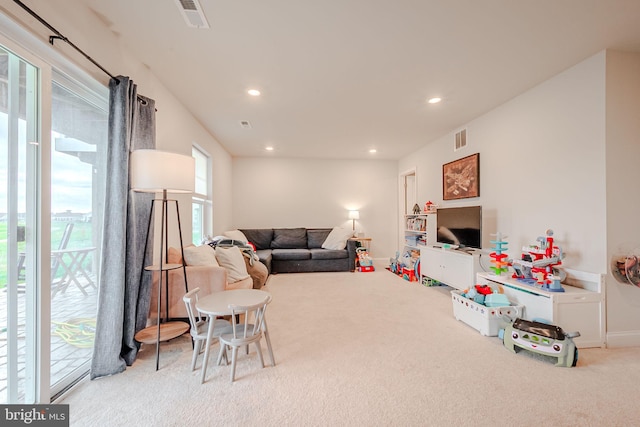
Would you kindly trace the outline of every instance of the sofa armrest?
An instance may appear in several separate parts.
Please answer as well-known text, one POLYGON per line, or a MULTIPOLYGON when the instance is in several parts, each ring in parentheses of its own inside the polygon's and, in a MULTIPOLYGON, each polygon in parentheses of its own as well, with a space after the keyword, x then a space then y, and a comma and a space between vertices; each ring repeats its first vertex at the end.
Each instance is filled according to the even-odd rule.
POLYGON ((347 246, 346 248, 348 252, 349 260, 349 271, 355 271, 356 249, 356 240, 352 240, 350 239, 348 240, 347 241, 347 246))
MULTIPOLYGON (((223 267, 215 266, 186 266, 187 281, 189 290, 200 287, 199 298, 215 292, 225 291, 227 284, 227 272, 223 267)), ((185 288, 184 275, 182 267, 168 272, 169 296, 169 317, 174 318, 188 318, 185 305, 182 299, 186 292, 185 288)), ((154 272, 149 317, 153 318, 157 317, 157 294, 159 279, 160 277, 158 272, 154 272)), ((161 314, 163 318, 166 316, 164 288, 162 292, 161 309, 161 314)))

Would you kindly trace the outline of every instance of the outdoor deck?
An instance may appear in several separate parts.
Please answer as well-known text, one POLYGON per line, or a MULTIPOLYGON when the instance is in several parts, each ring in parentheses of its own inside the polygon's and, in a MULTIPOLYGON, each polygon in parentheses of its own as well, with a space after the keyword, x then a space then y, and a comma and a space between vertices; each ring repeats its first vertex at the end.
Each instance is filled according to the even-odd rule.
MULTIPOLYGON (((92 355, 97 302, 97 290, 87 283, 87 279, 83 278, 80 283, 84 288, 87 295, 83 294, 80 289, 72 284, 63 291, 56 292, 53 297, 51 307, 51 385, 55 384, 90 360, 92 355)), ((0 292, 0 403, 7 403, 7 294, 3 288, 0 292)), ((20 293, 18 299, 19 318, 18 323, 19 356, 21 359, 19 365, 20 377, 19 394, 24 395, 24 379, 25 313, 24 294, 20 293)))

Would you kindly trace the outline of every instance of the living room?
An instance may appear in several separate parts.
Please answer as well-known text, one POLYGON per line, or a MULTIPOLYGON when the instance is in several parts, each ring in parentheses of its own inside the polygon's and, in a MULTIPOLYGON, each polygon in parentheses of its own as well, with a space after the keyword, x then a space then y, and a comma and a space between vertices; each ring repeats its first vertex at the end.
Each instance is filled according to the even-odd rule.
MULTIPOLYGON (((491 233, 507 233, 511 250, 532 243, 550 227, 567 255, 563 264, 573 269, 606 275, 607 348, 640 347, 640 290, 614 280, 609 266, 614 258, 640 248, 640 230, 635 225, 635 201, 632 183, 639 180, 640 172, 633 162, 640 153, 638 141, 640 102, 640 54, 601 47, 555 75, 541 76, 539 81, 487 111, 469 117, 397 159, 375 157, 366 153, 360 158, 304 158, 275 155, 234 156, 197 120, 156 74, 127 50, 127 40, 121 40, 99 15, 90 10, 84 1, 71 10, 44 2, 30 4, 72 40, 82 40, 91 54, 112 69, 135 78, 141 93, 156 100, 158 148, 188 154, 194 141, 212 156, 213 234, 236 228, 351 226, 347 210, 358 209, 357 231, 371 238, 371 254, 382 269, 402 244, 399 175, 415 168, 417 180, 417 201, 422 205, 429 200, 441 206, 483 205, 483 247, 490 248, 491 233), (442 194, 442 164, 480 152, 480 197, 468 200, 444 201, 442 194), (465 128, 467 135, 467 147, 454 152, 455 133, 465 128)), ((28 21, 14 5, 2 5, 0 9, 19 22, 28 21)), ((100 81, 106 82, 104 74, 78 59, 79 66, 100 81)), ((46 40, 50 33, 33 22, 28 22, 29 30, 46 40)), ((191 218, 189 198, 180 196, 182 218, 191 218)), ((187 220, 182 233, 189 236, 192 228, 187 220)))

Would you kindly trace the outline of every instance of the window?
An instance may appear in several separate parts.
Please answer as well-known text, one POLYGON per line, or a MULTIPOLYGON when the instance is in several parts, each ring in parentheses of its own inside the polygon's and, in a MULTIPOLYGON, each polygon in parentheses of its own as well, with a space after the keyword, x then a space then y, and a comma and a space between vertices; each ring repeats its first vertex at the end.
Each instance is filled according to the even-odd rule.
POLYGON ((195 159, 195 190, 192 200, 192 242, 197 245, 202 243, 208 236, 211 232, 212 224, 211 206, 212 206, 210 190, 211 164, 210 156, 202 149, 194 145, 192 148, 192 155, 195 159))

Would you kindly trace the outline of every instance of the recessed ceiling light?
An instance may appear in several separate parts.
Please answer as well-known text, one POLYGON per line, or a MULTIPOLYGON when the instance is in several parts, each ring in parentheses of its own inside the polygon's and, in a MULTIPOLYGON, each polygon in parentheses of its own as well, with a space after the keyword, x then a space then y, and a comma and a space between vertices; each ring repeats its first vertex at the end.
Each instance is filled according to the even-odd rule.
POLYGON ((250 89, 246 92, 250 95, 253 96, 260 96, 261 92, 259 90, 255 89, 250 89))
POLYGON ((374 147, 373 149, 371 149, 370 148, 369 153, 373 154, 377 153, 377 151, 374 147))
POLYGON ((435 104, 441 102, 442 99, 438 97, 433 97, 428 100, 428 103, 433 104, 435 104))
POLYGON ((264 148, 266 149, 264 150, 269 151, 274 151, 274 147, 272 146, 268 146, 264 148))

